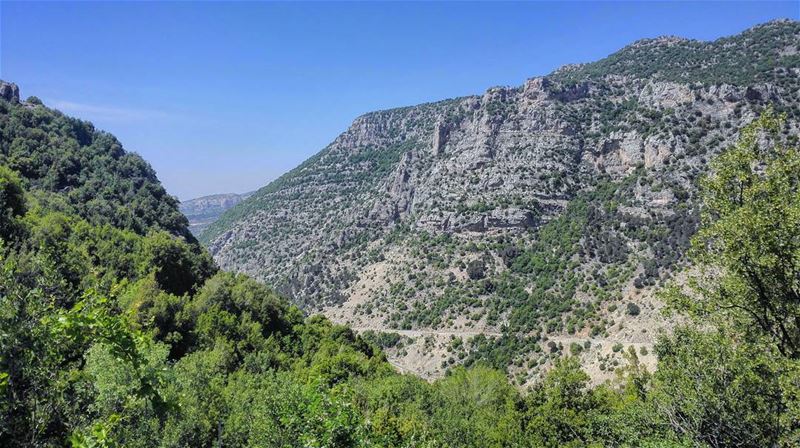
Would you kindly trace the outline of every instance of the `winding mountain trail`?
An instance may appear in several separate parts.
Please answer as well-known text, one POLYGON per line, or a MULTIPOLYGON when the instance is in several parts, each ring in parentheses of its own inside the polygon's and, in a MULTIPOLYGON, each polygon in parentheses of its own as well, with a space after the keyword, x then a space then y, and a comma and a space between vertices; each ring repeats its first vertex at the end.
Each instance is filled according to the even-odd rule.
MULTIPOLYGON (((398 356, 397 352, 391 351, 387 352, 387 361, 398 373, 415 375, 429 381, 433 381, 444 376, 444 370, 440 363, 451 355, 445 347, 449 344, 448 338, 453 337, 467 338, 479 335, 493 338, 503 336, 502 332, 471 330, 406 330, 379 328, 372 326, 356 326, 351 328, 358 333, 369 331, 393 333, 410 338, 415 341, 403 349, 409 351, 398 356), (435 342, 431 346, 420 338, 434 337, 435 342)), ((644 366, 651 369, 655 368, 655 358, 652 352, 653 340, 632 340, 628 338, 608 338, 571 335, 553 335, 540 342, 545 343, 551 341, 564 347, 565 353, 569 353, 571 344, 575 343, 583 346, 587 341, 591 344, 579 356, 585 359, 584 368, 590 375, 594 384, 599 384, 613 377, 613 369, 604 371, 597 366, 601 357, 617 356, 616 344, 620 344, 624 347, 634 347, 644 366), (643 353, 642 348, 648 349, 643 353)))
MULTIPOLYGON (((388 333, 394 333, 412 338, 428 336, 440 336, 471 337, 480 335, 492 337, 500 337, 505 334, 501 332, 491 331, 443 330, 406 330, 379 328, 377 327, 353 326, 352 329, 358 333, 369 331, 388 333)), ((615 344, 620 343, 624 345, 643 346, 651 346, 651 342, 634 341, 612 338, 607 338, 585 337, 566 335, 551 335, 542 341, 552 341, 563 344, 582 343, 588 341, 592 344, 615 344)))
POLYGON ((504 333, 488 331, 476 331, 454 330, 410 330, 390 329, 374 327, 368 327, 350 326, 353 330, 359 333, 370 331, 388 333, 396 333, 402 336, 413 338, 432 335, 439 336, 445 336, 468 337, 480 335, 496 337, 500 337, 504 333))

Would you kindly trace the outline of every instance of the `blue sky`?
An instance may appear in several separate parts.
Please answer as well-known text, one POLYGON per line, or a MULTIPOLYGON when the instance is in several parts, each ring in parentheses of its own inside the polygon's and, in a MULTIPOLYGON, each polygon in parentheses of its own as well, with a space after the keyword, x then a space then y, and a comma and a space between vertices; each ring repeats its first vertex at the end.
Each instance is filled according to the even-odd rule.
POLYGON ((563 64, 596 60, 637 39, 667 34, 706 40, 732 34, 776 17, 800 18, 800 0, 784 2, 645 2, 595 3, 591 2, 467 3, 119 3, 109 2, 63 3, 0 2, 0 78, 18 83, 23 97, 34 95, 68 114, 87 119, 118 136, 128 150, 137 152, 152 163, 170 193, 184 199, 219 192, 242 192, 258 188, 323 148, 350 124, 356 116, 369 111, 477 93, 495 85, 518 85, 530 77, 546 74, 563 64))

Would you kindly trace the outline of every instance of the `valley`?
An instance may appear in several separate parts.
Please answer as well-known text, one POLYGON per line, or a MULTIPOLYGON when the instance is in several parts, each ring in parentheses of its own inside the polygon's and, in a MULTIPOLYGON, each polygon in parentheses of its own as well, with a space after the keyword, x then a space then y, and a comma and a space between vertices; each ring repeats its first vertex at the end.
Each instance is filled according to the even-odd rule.
POLYGON ((3 66, 22 80, 0 80, 0 446, 11 448, 153 448, 218 447, 323 448, 751 448, 800 446, 800 21, 775 18, 782 5, 660 3, 603 5, 526 3, 448 4, 90 3, 42 4, 3 2, 3 66), (508 74, 500 55, 523 67, 517 33, 532 33, 531 54, 547 58, 534 44, 589 42, 572 23, 578 21, 597 35, 622 24, 635 36, 681 25, 714 29, 709 41, 668 36, 638 40, 594 62, 567 65, 512 87, 490 87, 484 93, 363 114, 321 151, 255 192, 211 195, 181 202, 164 185, 179 191, 236 190, 223 179, 263 178, 251 161, 277 160, 322 135, 356 104, 378 104, 420 92, 434 69, 466 77, 482 70, 449 70, 460 49, 477 63, 508 74), (454 18, 479 12, 474 21, 446 23, 428 8, 447 8, 454 18), (433 64, 419 64, 439 49, 447 52, 433 64), (134 143, 146 158, 131 150, 109 130, 134 143), (561 16, 558 30, 548 28, 550 12, 561 16), (513 46, 489 45, 495 38, 513 46), (394 35, 397 47, 383 46, 394 35))
POLYGON ((181 202, 179 209, 186 216, 189 221, 189 229, 195 236, 199 236, 207 227, 218 219, 224 212, 250 196, 252 192, 248 193, 240 194, 233 193, 209 195, 181 202))
MULTIPOLYGON (((521 87, 493 87, 481 95, 365 114, 321 152, 222 215, 200 237, 223 269, 246 273, 274 286, 309 312, 321 312, 337 322, 387 331, 452 332, 463 334, 464 346, 454 357, 446 352, 447 340, 438 341, 433 360, 420 361, 402 351, 389 352, 391 360, 425 376, 441 375, 447 365, 488 362, 498 369, 526 365, 521 384, 534 380, 554 362, 546 347, 550 339, 584 336, 626 342, 627 334, 637 331, 636 340, 648 347, 674 324, 658 317, 660 305, 653 293, 683 268, 688 244, 701 219, 695 195, 709 159, 736 140, 737 131, 768 105, 793 117, 798 113, 798 23, 779 20, 712 43, 668 37, 638 41, 601 61, 564 67, 549 75, 530 79, 521 87), (625 313, 630 303, 643 313, 625 313)), ((584 352, 585 365, 598 373, 599 361, 584 352)))

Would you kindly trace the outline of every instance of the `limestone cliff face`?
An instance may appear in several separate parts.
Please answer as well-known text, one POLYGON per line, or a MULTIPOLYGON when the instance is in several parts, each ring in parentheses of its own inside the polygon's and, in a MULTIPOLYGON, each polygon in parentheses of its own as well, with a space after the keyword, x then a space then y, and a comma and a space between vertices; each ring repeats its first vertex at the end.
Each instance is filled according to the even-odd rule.
MULTIPOLYGON (((798 103, 798 55, 792 50, 800 43, 797 21, 775 22, 720 41, 706 43, 676 38, 661 38, 638 42, 597 63, 566 67, 548 76, 532 78, 519 87, 496 87, 480 95, 366 114, 317 155, 258 192, 221 218, 204 236, 221 268, 246 272, 278 287, 304 305, 314 307, 348 300, 348 289, 362 276, 369 248, 390 246, 386 239, 400 231, 455 234, 479 240, 485 235, 529 233, 562 214, 565 206, 581 192, 591 190, 599 179, 618 182, 644 170, 646 176, 690 193, 708 158, 735 140, 737 130, 770 104, 796 113, 798 103), (759 69, 731 71, 729 58, 745 62, 759 69)), ((680 200, 643 185, 627 205, 647 211, 676 208, 680 200)))
POLYGON ((365 114, 319 153, 224 214, 202 235, 222 269, 247 272, 274 286, 310 312, 319 311, 358 330, 402 331, 409 346, 389 353, 395 363, 425 376, 437 375, 452 363, 506 359, 511 373, 526 382, 552 362, 550 354, 564 344, 589 342, 592 348, 581 355, 585 365, 600 380, 608 365, 623 361, 610 348, 617 343, 648 348, 660 328, 667 326, 649 292, 675 272, 698 225, 696 188, 710 158, 736 140, 738 130, 769 105, 790 117, 787 135, 797 131, 800 108, 800 24, 783 20, 752 29, 739 35, 708 43, 676 38, 642 40, 596 63, 566 66, 547 76, 532 78, 519 87, 494 87, 479 95, 365 114), (632 317, 622 312, 631 301, 639 304, 642 313, 632 317))

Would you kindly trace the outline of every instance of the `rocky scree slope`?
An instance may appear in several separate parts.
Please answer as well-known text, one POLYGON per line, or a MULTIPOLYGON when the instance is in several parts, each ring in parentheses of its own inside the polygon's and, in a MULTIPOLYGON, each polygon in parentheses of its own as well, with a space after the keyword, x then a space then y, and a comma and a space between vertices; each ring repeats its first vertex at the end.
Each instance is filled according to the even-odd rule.
POLYGON ((533 379, 557 357, 569 352, 579 355, 595 378, 608 377, 622 362, 623 346, 633 346, 647 363, 654 361, 648 349, 660 327, 668 327, 651 290, 676 272, 699 221, 695 196, 708 159, 736 140, 737 130, 769 106, 788 114, 790 124, 800 119, 800 22, 778 20, 711 43, 669 37, 639 41, 596 63, 564 67, 549 75, 528 80, 522 87, 494 87, 479 95, 365 114, 325 149, 224 214, 202 236, 221 268, 247 273, 278 288, 302 306, 366 331, 390 334, 381 339, 394 364, 430 376, 440 375, 450 364, 482 362, 505 368, 520 385, 533 379))

